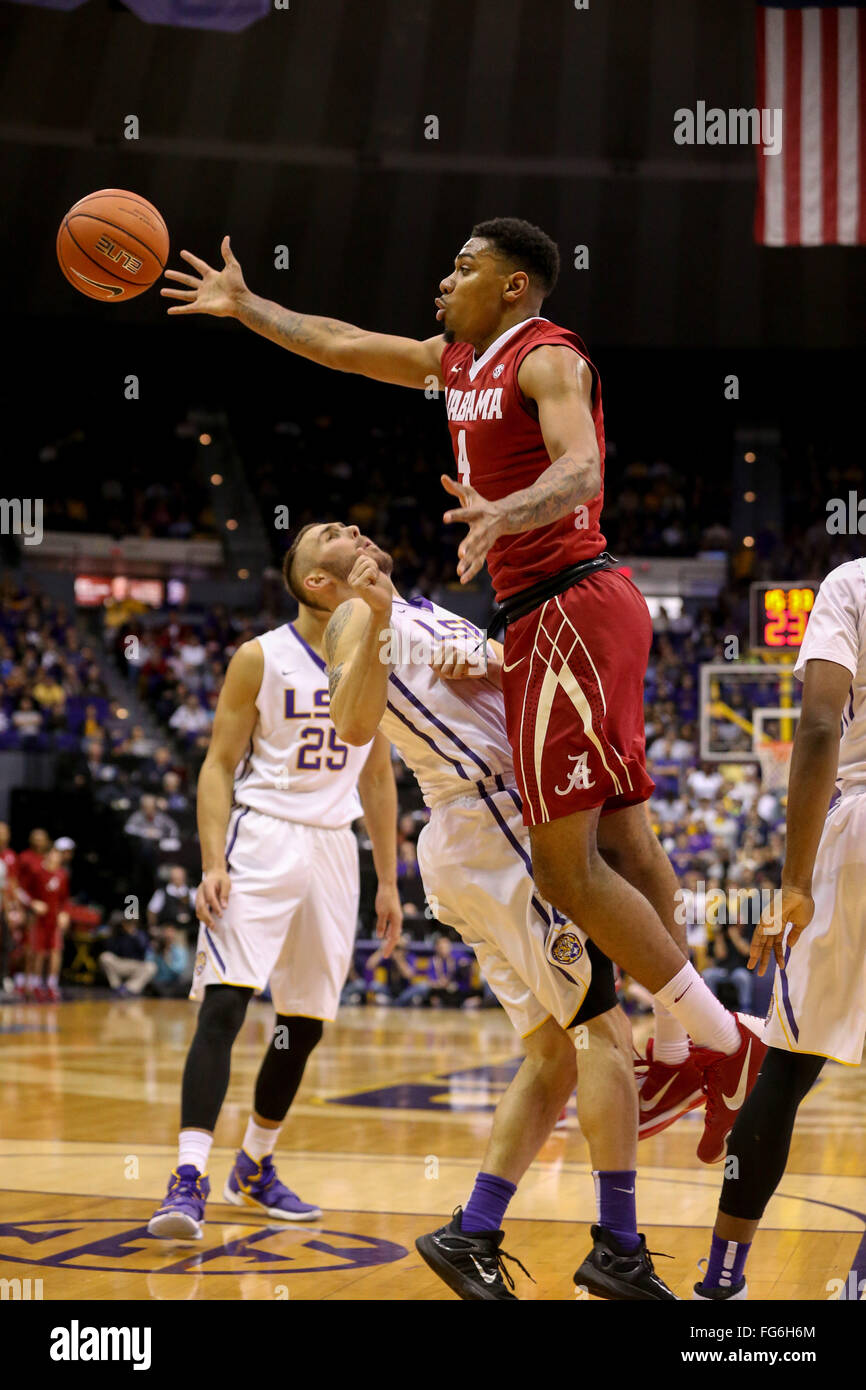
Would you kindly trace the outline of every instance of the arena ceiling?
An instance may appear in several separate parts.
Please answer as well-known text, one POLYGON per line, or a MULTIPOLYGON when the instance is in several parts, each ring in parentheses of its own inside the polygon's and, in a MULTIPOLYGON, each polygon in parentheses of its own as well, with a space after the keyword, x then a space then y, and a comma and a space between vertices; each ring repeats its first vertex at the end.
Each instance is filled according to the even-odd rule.
MULTIPOLYGON (((556 237, 563 252, 563 275, 550 311, 579 327, 590 342, 628 346, 854 346, 866 314, 864 251, 851 248, 766 250, 752 242, 755 151, 744 147, 686 148, 673 141, 674 111, 702 101, 725 108, 754 104, 753 7, 749 0, 591 0, 584 11, 563 0, 298 0, 237 35, 145 25, 116 1, 93 0, 71 13, 0 4, 0 172, 6 216, 7 314, 95 316, 106 311, 76 295, 57 272, 53 242, 60 216, 76 200, 97 187, 130 187, 158 204, 172 232, 174 253, 182 244, 213 260, 227 230, 254 289, 293 305, 411 334, 435 333, 431 297, 474 219, 508 212, 538 221, 556 237), (289 270, 274 268, 274 246, 289 247, 289 270), (589 269, 572 266, 576 246, 589 248, 589 269), (124 138, 124 121, 138 118, 138 139, 124 138)), ((159 316, 154 296, 118 308, 131 323, 159 316)))

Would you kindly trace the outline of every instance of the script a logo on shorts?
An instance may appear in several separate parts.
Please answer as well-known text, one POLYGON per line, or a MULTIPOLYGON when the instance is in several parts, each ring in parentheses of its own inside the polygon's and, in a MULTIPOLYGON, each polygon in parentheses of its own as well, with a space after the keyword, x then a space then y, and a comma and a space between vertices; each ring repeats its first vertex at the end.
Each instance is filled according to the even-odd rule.
POLYGON ((583 945, 577 936, 570 932, 564 932, 556 939, 551 948, 551 957, 559 964, 572 964, 579 960, 583 953, 583 945))
POLYGON ((195 962, 194 973, 198 976, 203 970, 206 963, 206 953, 203 951, 199 951, 196 956, 195 962))
POLYGON ((586 789, 595 785, 595 780, 591 778, 588 766, 588 753, 585 751, 578 755, 568 755, 568 760, 576 765, 570 771, 566 785, 562 787, 555 787, 555 793, 563 797, 576 789, 586 789))

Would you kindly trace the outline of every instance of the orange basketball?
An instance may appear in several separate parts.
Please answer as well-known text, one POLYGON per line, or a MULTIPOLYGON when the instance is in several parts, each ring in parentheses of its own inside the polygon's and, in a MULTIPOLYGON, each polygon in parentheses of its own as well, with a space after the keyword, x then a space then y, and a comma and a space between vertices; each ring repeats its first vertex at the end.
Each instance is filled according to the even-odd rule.
POLYGON ((162 216, 150 202, 135 193, 116 189, 105 189, 93 193, 76 203, 63 218, 57 235, 56 248, 59 264, 67 280, 78 290, 89 297, 105 301, 129 300, 150 288, 163 273, 169 252, 169 234, 162 216))

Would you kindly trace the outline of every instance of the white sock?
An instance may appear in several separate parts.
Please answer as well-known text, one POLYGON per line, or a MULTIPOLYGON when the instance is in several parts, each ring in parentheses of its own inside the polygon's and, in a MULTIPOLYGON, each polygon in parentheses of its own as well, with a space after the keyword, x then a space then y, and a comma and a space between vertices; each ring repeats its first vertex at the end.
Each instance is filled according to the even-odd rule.
POLYGON ((26 977, 23 972, 17 972, 14 977, 14 984, 19 988, 24 988, 26 977))
POLYGON ((212 1135, 204 1131, 196 1129, 187 1129, 180 1131, 178 1149, 178 1167, 185 1165, 193 1165, 203 1176, 207 1171, 207 1166, 213 1139, 212 1135))
POLYGON ((247 1155, 258 1163, 266 1156, 272 1153, 276 1145, 282 1127, 268 1128, 258 1125, 251 1116, 247 1125, 242 1146, 247 1155))
POLYGON ((27 984, 29 989, 34 990, 41 986, 41 978, 35 974, 30 974, 27 978, 27 984))
POLYGON ((49 987, 56 989, 58 985, 58 974, 49 974, 47 982, 49 987))
POLYGON ((655 997, 654 1004, 655 1026, 654 1030, 653 1059, 667 1066, 676 1066, 687 1060, 689 1049, 689 1041, 687 1032, 680 1022, 671 1015, 655 997))
POLYGON ((739 1049, 741 1040, 735 1016, 722 1006, 689 961, 681 969, 654 997, 686 1030, 697 1045, 730 1055, 739 1049))

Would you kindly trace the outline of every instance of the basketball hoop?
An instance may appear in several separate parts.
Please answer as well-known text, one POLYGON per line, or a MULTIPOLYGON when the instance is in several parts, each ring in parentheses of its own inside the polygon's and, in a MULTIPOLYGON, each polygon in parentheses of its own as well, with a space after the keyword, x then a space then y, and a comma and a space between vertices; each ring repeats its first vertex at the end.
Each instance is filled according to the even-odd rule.
POLYGON ((789 766, 793 741, 763 738, 755 750, 761 766, 762 786, 765 791, 785 790, 787 786, 789 766))

